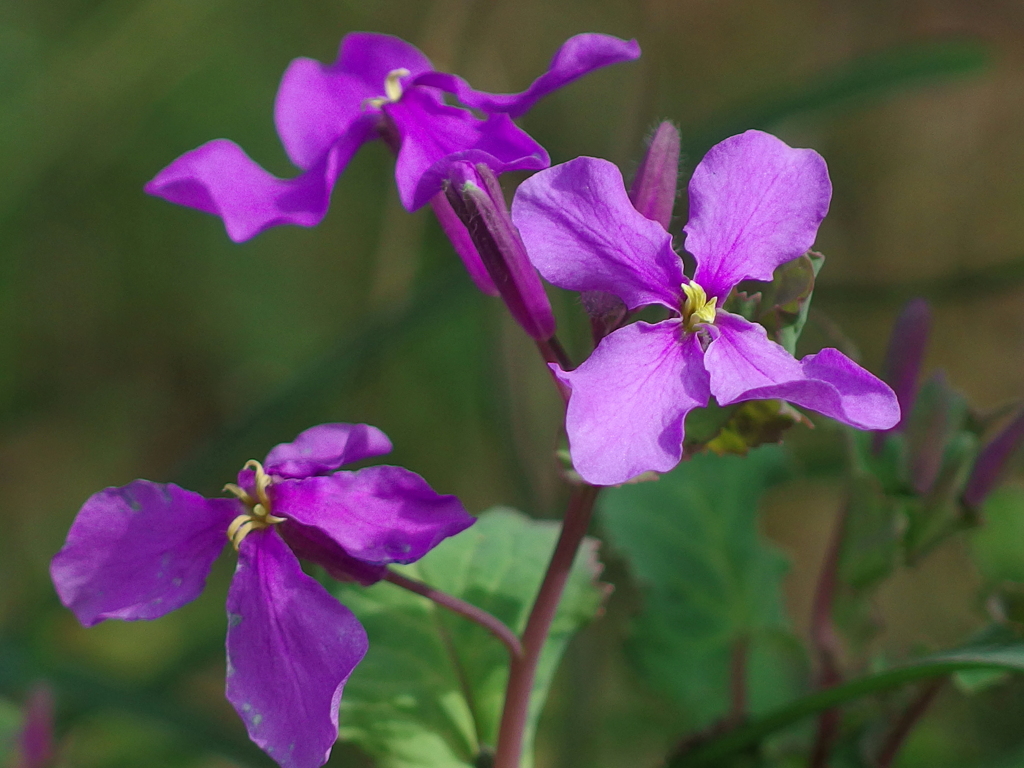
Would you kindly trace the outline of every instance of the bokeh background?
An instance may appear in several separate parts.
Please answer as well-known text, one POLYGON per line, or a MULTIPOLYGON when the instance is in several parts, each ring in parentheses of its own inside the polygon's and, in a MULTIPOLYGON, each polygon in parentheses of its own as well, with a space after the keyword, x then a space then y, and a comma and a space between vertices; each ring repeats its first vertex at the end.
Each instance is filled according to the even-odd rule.
MULTIPOLYGON (((365 146, 342 176, 326 220, 316 229, 278 228, 239 246, 226 239, 220 220, 143 195, 142 184, 178 155, 214 137, 232 138, 275 174, 293 174, 273 130, 272 105, 280 74, 296 55, 332 61, 342 34, 360 29, 396 34, 419 45, 436 64, 491 92, 520 90, 542 71, 559 44, 574 32, 597 31, 640 40, 642 60, 598 72, 545 99, 520 122, 560 162, 585 154, 612 159, 629 175, 639 162, 645 136, 660 119, 673 120, 683 132, 685 175, 711 143, 750 126, 770 129, 792 145, 815 147, 829 162, 835 193, 817 248, 827 254, 803 351, 840 340, 878 372, 889 325, 903 299, 920 294, 932 300, 937 320, 926 369, 942 368, 978 409, 996 408, 1024 394, 1024 5, 1013 0, 475 0, 3 0, 0 20, 0 733, 10 733, 31 683, 46 680, 55 693, 64 759, 71 766, 266 766, 223 698, 223 597, 233 564, 223 557, 200 601, 156 623, 80 628, 54 597, 46 569, 79 506, 93 491, 140 477, 175 482, 214 495, 240 465, 310 425, 326 421, 368 422, 383 428, 397 445, 393 457, 477 512, 500 502, 542 517, 558 516, 565 494, 553 459, 560 405, 530 344, 493 301, 476 293, 426 210, 409 216, 397 202, 385 147, 365 146)), ((539 766, 652 766, 682 732, 687 716, 638 677, 621 649, 637 599, 626 572, 611 551, 608 574, 620 586, 605 617, 576 638, 566 658, 540 734, 539 766)), ((960 642, 985 622, 978 577, 961 538, 900 573, 881 593, 879 651, 896 656, 960 642)), ((948 688, 902 756, 902 766, 1024 766, 1024 681, 1017 680, 970 698, 948 688)), ((793 559, 786 593, 797 631, 804 631, 813 582, 842 490, 838 476, 813 472, 773 492, 765 505, 765 530, 793 559)), ((574 297, 553 292, 567 345, 580 358, 587 336, 574 297)), ((330 765, 370 765, 357 750, 341 746, 330 765)), ((821 439, 795 433, 796 453, 819 451, 821 439)))

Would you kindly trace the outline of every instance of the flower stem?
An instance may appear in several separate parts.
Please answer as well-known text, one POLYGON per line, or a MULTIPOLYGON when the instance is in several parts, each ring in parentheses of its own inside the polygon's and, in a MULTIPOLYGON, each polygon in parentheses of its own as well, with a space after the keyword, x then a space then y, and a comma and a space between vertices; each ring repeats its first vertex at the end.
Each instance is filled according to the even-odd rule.
MULTIPOLYGON (((817 689, 832 688, 842 682, 842 674, 839 664, 839 642, 832 619, 832 614, 836 590, 838 585, 838 571, 848 513, 848 502, 844 502, 838 513, 828 550, 822 566, 813 601, 810 632, 812 645, 818 662, 817 689)), ((824 768, 838 735, 840 720, 840 711, 834 708, 823 711, 819 717, 817 734, 809 762, 810 768, 824 768)))
POLYGON ((504 644, 508 650, 513 663, 523 656, 523 648, 519 639, 511 629, 495 616, 471 604, 417 580, 406 577, 388 569, 384 580, 420 595, 483 627, 504 644))
POLYGON ((908 736, 935 699, 945 682, 946 678, 939 678, 925 684, 897 720, 892 729, 887 735, 875 763, 877 768, 890 768, 897 754, 908 736))
POLYGON ((532 690, 539 660, 578 549, 588 529, 595 501, 600 488, 584 484, 573 490, 560 535, 523 633, 523 654, 512 661, 496 749, 494 768, 519 768, 532 690))

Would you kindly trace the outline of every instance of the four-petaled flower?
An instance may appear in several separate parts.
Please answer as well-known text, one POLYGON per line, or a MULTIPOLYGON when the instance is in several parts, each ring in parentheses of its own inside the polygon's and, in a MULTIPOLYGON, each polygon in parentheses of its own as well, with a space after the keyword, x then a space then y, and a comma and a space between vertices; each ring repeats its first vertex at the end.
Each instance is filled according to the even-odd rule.
POLYGON ((798 361, 768 337, 763 328, 720 308, 732 289, 744 279, 771 280, 775 267, 802 255, 810 248, 830 203, 831 187, 824 160, 813 150, 791 148, 768 133, 749 131, 713 146, 695 170, 689 186, 690 213, 685 245, 698 264, 693 278, 687 278, 666 230, 633 209, 616 166, 603 160, 580 158, 536 174, 520 186, 511 211, 533 264, 550 283, 577 291, 605 291, 619 296, 631 310, 655 303, 668 308, 675 316, 655 324, 637 322, 610 333, 579 368, 566 372, 552 366, 571 391, 566 426, 574 467, 585 480, 596 485, 618 484, 648 470, 665 472, 681 461, 686 413, 707 404, 712 395, 721 406, 752 399, 782 399, 863 429, 887 429, 899 421, 899 405, 890 387, 831 347, 798 361))
POLYGON ((445 538, 468 528, 474 521, 455 497, 436 494, 420 476, 397 466, 374 466, 355 471, 333 471, 344 464, 389 452, 392 444, 382 432, 368 425, 326 424, 304 431, 293 442, 273 447, 263 464, 248 462, 235 483, 225 487, 238 498, 207 498, 177 486, 140 480, 96 493, 84 504, 51 566, 52 579, 63 603, 88 627, 108 618, 155 619, 197 598, 213 563, 229 538, 238 552, 238 564, 227 598, 227 697, 245 722, 252 740, 285 768, 315 768, 326 762, 337 736, 338 711, 343 685, 368 648, 365 632, 355 616, 301 569, 296 555, 321 563, 335 576, 369 584, 383 578, 388 564, 416 561, 445 538))
POLYGON ((314 226, 324 217, 335 182, 360 145, 374 138, 383 137, 397 153, 395 174, 401 200, 408 210, 418 209, 439 192, 451 161, 485 163, 495 172, 544 169, 551 163, 547 151, 511 121, 545 95, 599 67, 639 57, 638 44, 602 34, 577 34, 561 46, 547 72, 519 94, 491 94, 475 90, 459 77, 435 71, 423 52, 398 38, 382 34, 356 33, 344 37, 337 62, 329 66, 308 58, 295 59, 284 73, 275 104, 275 123, 287 155, 303 172, 293 179, 277 179, 249 158, 239 146, 227 140, 214 140, 178 158, 146 185, 148 193, 222 217, 230 239, 241 242, 272 226, 282 224, 314 226), (452 94, 467 108, 445 105, 444 94, 452 94), (470 109, 485 113, 486 119, 477 118, 470 109))

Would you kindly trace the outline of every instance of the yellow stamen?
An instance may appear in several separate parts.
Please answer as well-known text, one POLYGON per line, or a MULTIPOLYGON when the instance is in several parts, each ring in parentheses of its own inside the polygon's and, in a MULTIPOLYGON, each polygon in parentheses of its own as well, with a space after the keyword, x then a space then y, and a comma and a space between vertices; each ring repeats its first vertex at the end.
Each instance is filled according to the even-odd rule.
POLYGON ((386 103, 395 103, 401 99, 403 91, 400 79, 411 74, 409 70, 404 68, 398 68, 389 72, 385 79, 384 86, 385 95, 383 96, 366 99, 363 105, 368 105, 374 108, 378 109, 386 103))
POLYGON ((691 332, 697 324, 714 322, 716 315, 717 296, 709 300, 703 288, 694 281, 681 285, 686 298, 681 309, 686 329, 691 332))
POLYGON ((262 530, 285 521, 285 518, 275 516, 271 513, 272 505, 266 489, 272 484, 272 478, 265 471, 260 463, 251 459, 244 465, 244 469, 253 469, 255 473, 255 499, 245 490, 236 484, 230 483, 224 486, 224 490, 233 494, 250 509, 246 512, 236 517, 228 527, 227 536, 236 551, 246 536, 254 530, 262 530))

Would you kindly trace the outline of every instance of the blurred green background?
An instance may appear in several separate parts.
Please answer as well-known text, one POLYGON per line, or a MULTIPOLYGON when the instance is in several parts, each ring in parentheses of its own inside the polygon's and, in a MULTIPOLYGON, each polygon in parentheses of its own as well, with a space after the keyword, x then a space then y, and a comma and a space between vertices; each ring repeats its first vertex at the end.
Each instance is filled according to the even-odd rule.
MULTIPOLYGON (((0 6, 0 711, 0 734, 36 679, 54 686, 66 763, 77 766, 268 765, 223 699, 223 598, 233 563, 223 557, 200 601, 156 623, 81 629, 52 593, 46 569, 81 502, 98 489, 144 476, 216 494, 244 462, 317 422, 364 421, 385 429, 397 447, 391 459, 424 475, 439 491, 458 494, 473 513, 500 502, 542 517, 558 516, 565 495, 551 454, 558 437, 559 402, 531 345, 494 300, 476 294, 426 210, 409 216, 397 202, 387 150, 377 144, 363 148, 335 188, 330 214, 316 229, 277 228, 239 246, 229 242, 218 219, 145 196, 141 185, 178 155, 214 137, 230 137, 273 173, 293 175, 273 129, 272 104, 280 75, 294 56, 333 60, 341 36, 356 29, 392 33, 420 45, 440 69, 459 72, 477 88, 500 92, 525 89, 568 35, 591 30, 640 40, 642 60, 602 70, 545 99, 520 122, 560 162, 585 154, 612 159, 629 175, 639 162, 645 135, 662 118, 682 130, 685 174, 711 143, 750 126, 770 129, 792 145, 815 147, 829 162, 835 198, 816 245, 827 257, 803 351, 835 343, 835 323, 877 373, 889 325, 902 300, 918 293, 932 299, 937 321, 926 368, 942 367, 978 408, 994 408, 1024 393, 1024 6, 1012 0, 781 0, 757 3, 740 0, 419 0, 5 0, 0 6)), ((619 648, 636 601, 624 569, 611 552, 609 576, 620 584, 607 616, 578 636, 567 655, 540 735, 540 766, 653 766, 685 728, 686 716, 642 684, 619 648)), ((955 540, 882 590, 880 651, 895 655, 957 643, 985 621, 977 572, 955 540)), ((900 766, 1024 766, 1024 680, 969 698, 947 689, 903 756, 900 766)), ((813 582, 841 493, 841 478, 822 471, 773 491, 766 504, 765 530, 793 559, 786 595, 798 630, 804 631, 813 582)), ((574 296, 553 294, 567 345, 581 359, 587 339, 574 296)), ((368 765, 354 749, 341 746, 330 765, 368 765)), ((808 455, 829 437, 795 434, 808 455)))

